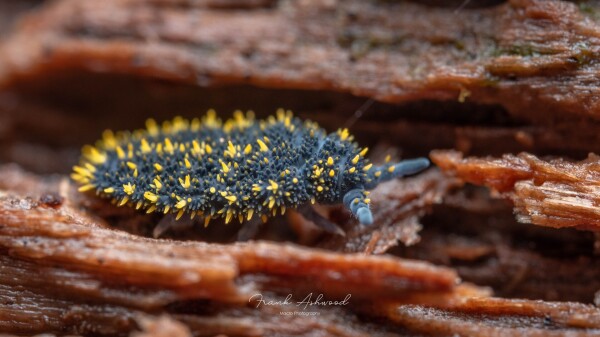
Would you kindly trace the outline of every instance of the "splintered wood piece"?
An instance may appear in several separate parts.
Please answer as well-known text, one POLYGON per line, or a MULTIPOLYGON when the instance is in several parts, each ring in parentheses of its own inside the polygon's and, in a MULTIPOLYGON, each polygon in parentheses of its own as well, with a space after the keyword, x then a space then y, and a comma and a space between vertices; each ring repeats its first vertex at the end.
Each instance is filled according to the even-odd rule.
POLYGON ((234 300, 236 296, 244 295, 235 284, 236 277, 243 274, 268 274, 313 280, 316 284, 333 291, 341 284, 364 289, 364 297, 372 297, 374 293, 386 296, 413 290, 449 290, 457 281, 455 273, 450 270, 414 261, 407 261, 385 257, 335 254, 317 250, 309 250, 291 245, 283 245, 261 242, 227 245, 159 240, 137 237, 127 233, 96 226, 83 219, 62 215, 56 209, 40 206, 28 200, 5 197, 0 199, 0 219, 4 225, 0 228, 0 245, 10 250, 12 255, 37 260, 44 263, 59 263, 63 266, 99 275, 107 279, 119 279, 135 285, 162 287, 187 293, 189 297, 230 299, 234 300))
POLYGON ((372 191, 370 197, 372 201, 371 206, 375 222, 369 226, 362 226, 356 223, 356 219, 346 217, 343 228, 347 231, 345 236, 327 236, 318 242, 318 246, 329 249, 347 252, 362 252, 370 254, 381 254, 400 243, 410 246, 419 242, 419 233, 421 226, 419 220, 428 210, 432 205, 440 202, 445 194, 451 189, 460 185, 460 180, 445 177, 440 171, 435 169, 420 174, 414 177, 399 179, 382 184, 372 191))
POLYGON ((543 160, 531 154, 505 155, 501 158, 478 158, 474 157, 464 158, 458 151, 433 151, 431 157, 435 164, 448 173, 456 176, 464 181, 479 185, 483 185, 502 193, 514 202, 517 219, 522 222, 557 228, 568 227, 596 231, 600 230, 600 157, 591 153, 586 160, 574 162, 563 159, 543 160))

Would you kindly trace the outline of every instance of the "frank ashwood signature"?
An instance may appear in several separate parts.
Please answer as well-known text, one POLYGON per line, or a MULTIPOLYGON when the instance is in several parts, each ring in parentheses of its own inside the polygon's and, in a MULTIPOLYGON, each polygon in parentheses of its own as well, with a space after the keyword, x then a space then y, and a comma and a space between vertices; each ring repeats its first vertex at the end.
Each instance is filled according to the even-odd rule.
POLYGON ((309 293, 302 301, 293 301, 292 294, 288 294, 285 299, 281 300, 265 300, 262 294, 255 294, 249 298, 249 302, 257 301, 256 308, 258 308, 262 305, 268 306, 279 305, 290 305, 294 304, 299 307, 302 307, 302 309, 306 309, 310 306, 344 306, 348 304, 352 294, 347 294, 343 300, 337 301, 323 300, 324 296, 323 294, 319 294, 314 297, 313 293, 309 293))

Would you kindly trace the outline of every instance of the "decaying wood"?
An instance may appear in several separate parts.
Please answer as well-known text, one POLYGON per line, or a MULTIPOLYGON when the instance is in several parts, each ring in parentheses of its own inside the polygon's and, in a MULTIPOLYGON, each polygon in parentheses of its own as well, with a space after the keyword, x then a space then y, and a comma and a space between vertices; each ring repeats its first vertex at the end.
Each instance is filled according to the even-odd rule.
POLYGON ((139 324, 141 325, 142 331, 138 332, 137 331, 130 334, 131 337, 189 337, 193 336, 191 332, 187 326, 175 320, 168 316, 164 315, 154 319, 152 318, 142 316, 138 320, 139 324))
POLYGON ((576 301, 593 304, 595 294, 600 287, 600 258, 595 251, 595 233, 568 228, 556 229, 517 222, 513 214, 511 201, 491 197, 486 189, 472 186, 457 191, 446 196, 441 204, 434 206, 430 214, 421 219, 423 230, 419 232, 421 239, 419 243, 410 247, 397 246, 389 252, 402 257, 423 260, 454 268, 463 280, 477 284, 492 287, 496 295, 502 297, 576 301))
MULTIPOLYGON (((0 161, 20 164, 0 166, 0 331, 28 335, 39 333, 95 335, 178 336, 257 336, 261 335, 340 336, 600 336, 600 310, 587 304, 494 298, 490 295, 592 303, 600 285, 600 260, 593 232, 600 228, 599 159, 595 154, 580 162, 540 157, 548 154, 577 158, 590 152, 599 153, 600 105, 597 99, 600 43, 599 4, 541 0, 475 1, 457 11, 463 0, 425 7, 420 1, 240 0, 117 0, 95 1, 62 0, 49 2, 25 17, 10 35, 0 27, 0 100, 0 161), (225 115, 235 108, 253 109, 262 116, 279 107, 289 108, 331 130, 347 125, 365 147, 385 141, 403 157, 426 154, 433 149, 452 148, 471 155, 524 154, 490 158, 464 158, 456 152, 435 151, 431 157, 447 176, 435 167, 420 175, 382 185, 372 193, 375 225, 361 228, 340 207, 319 210, 346 230, 346 237, 334 237, 317 231, 292 212, 268 224, 257 242, 225 244, 239 227, 215 223, 208 228, 172 229, 166 236, 182 240, 147 239, 160 217, 114 207, 94 196, 78 193, 66 177, 83 144, 93 142, 104 128, 125 129, 140 127, 147 117, 163 120, 178 114, 195 117, 212 107, 225 115), (310 307, 318 316, 280 314, 299 310, 295 304, 258 305, 249 298, 257 292, 274 301, 284 301, 289 293, 297 301, 312 293, 338 300, 351 293, 350 305, 310 307), (357 121, 350 115, 366 102, 364 97, 376 100, 357 121), (462 184, 461 180, 488 187, 510 200, 493 199, 485 189, 462 184), (56 175, 27 174, 21 167, 52 173, 56 175)), ((14 13, 40 0, 27 0, 18 5, 0 4, 14 13)))
POLYGON ((402 297, 402 292, 422 290, 449 290, 457 281, 456 275, 450 270, 438 269, 425 264, 359 255, 350 256, 307 250, 291 246, 279 246, 266 243, 240 244, 222 246, 200 243, 169 242, 140 238, 129 234, 100 227, 94 222, 68 210, 64 213, 53 209, 40 207, 33 201, 5 197, 0 210, 3 224, 1 242, 15 256, 32 259, 42 259, 46 263, 57 263, 66 267, 71 266, 83 271, 126 280, 130 284, 171 290, 180 296, 211 299, 218 296, 222 301, 242 301, 256 288, 235 283, 239 275, 254 274, 269 274, 303 282, 310 280, 315 283, 319 290, 336 295, 342 284, 344 292, 353 289, 355 298, 373 298, 377 296, 394 297, 394 292, 402 297), (154 254, 147 253, 150 248, 154 254))
POLYGON ((116 0, 107 2, 81 2, 66 0, 29 18, 5 48, 2 82, 6 85, 44 71, 68 68, 156 77, 203 85, 222 83, 248 83, 265 87, 340 90, 396 103, 416 99, 462 99, 503 105, 519 115, 541 113, 540 109, 525 109, 542 105, 548 109, 541 122, 564 118, 565 113, 598 121, 600 109, 594 95, 595 83, 587 79, 597 77, 598 65, 592 61, 599 46, 597 35, 600 28, 593 19, 582 14, 575 5, 559 1, 513 0, 500 6, 452 15, 453 8, 432 8, 404 2, 376 3, 357 1, 334 2, 318 0, 280 3, 252 11, 244 10, 216 11, 207 8, 206 2, 189 2, 184 7, 177 1, 116 0), (581 90, 563 90, 567 86, 581 90))
POLYGON ((32 334, 42 332, 108 335, 128 333, 142 327, 146 330, 168 329, 184 335, 188 330, 196 335, 212 335, 222 333, 233 336, 252 336, 266 334, 338 336, 397 335, 401 336, 419 334, 445 335, 455 333, 477 336, 488 336, 501 330, 508 335, 553 333, 558 334, 570 333, 583 336, 600 335, 600 310, 581 304, 518 301, 488 298, 487 290, 467 285, 458 285, 456 275, 452 270, 419 262, 390 257, 335 253, 275 243, 256 242, 228 245, 148 239, 109 228, 103 220, 85 211, 87 197, 77 194, 66 178, 46 178, 25 174, 14 167, 4 167, 0 203, 0 297, 5 305, 0 308, 0 325, 5 332, 32 334), (279 312, 299 310, 295 303, 255 307, 256 302, 248 301, 253 294, 260 293, 272 300, 283 300, 288 293, 300 296, 311 292, 325 294, 330 298, 342 298, 349 292, 353 301, 348 306, 311 308, 320 315, 315 317, 297 315, 290 318, 279 312), (383 318, 385 323, 377 325, 361 323, 357 314, 383 318), (170 314, 172 322, 162 314, 170 314))
POLYGON ((575 162, 559 159, 545 161, 530 154, 506 155, 499 159, 487 158, 463 158, 459 152, 451 151, 439 151, 432 153, 432 160, 441 168, 468 182, 489 187, 508 196, 514 203, 518 221, 557 228, 570 227, 596 231, 600 230, 600 157, 591 153, 586 160, 575 162))
POLYGON ((449 309, 431 308, 419 305, 409 305, 397 307, 388 307, 390 319, 414 331, 435 335, 483 336, 507 336, 514 335, 535 336, 564 336, 570 334, 577 336, 586 336, 590 332, 579 332, 571 330, 573 326, 588 327, 591 322, 597 322, 600 318, 595 310, 590 307, 584 306, 578 307, 582 314, 581 320, 569 315, 568 312, 579 306, 568 304, 561 304, 487 298, 489 299, 468 299, 457 305, 452 305, 449 309), (518 320, 510 321, 505 314, 520 316, 518 320), (529 326, 529 329, 523 329, 523 325, 529 326))

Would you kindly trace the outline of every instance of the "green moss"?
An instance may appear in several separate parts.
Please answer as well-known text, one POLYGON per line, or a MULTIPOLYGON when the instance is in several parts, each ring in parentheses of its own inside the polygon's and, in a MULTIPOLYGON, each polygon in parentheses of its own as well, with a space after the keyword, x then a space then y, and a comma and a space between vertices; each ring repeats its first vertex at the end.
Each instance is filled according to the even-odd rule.
POLYGON ((579 9, 581 13, 595 20, 596 20, 600 19, 600 13, 598 12, 598 8, 592 4, 588 1, 582 1, 584 2, 579 2, 579 9))
POLYGON ((500 82, 500 78, 497 77, 489 74, 480 82, 481 87, 491 87, 493 88, 498 87, 498 86, 500 82))
POLYGON ((403 34, 375 34, 368 32, 353 32, 350 30, 343 30, 337 37, 336 41, 341 47, 349 49, 352 57, 356 59, 363 57, 371 51, 376 49, 385 48, 392 48, 398 46, 404 41, 405 37, 403 34))
POLYGON ((579 42, 574 45, 573 49, 574 53, 572 57, 577 61, 579 65, 585 65, 591 63, 596 57, 594 53, 586 42, 579 42))
POLYGON ((542 55, 538 50, 531 45, 523 44, 525 45, 514 45, 506 47, 499 48, 494 51, 492 56, 502 56, 506 55, 515 56, 529 57, 538 56, 542 55))

